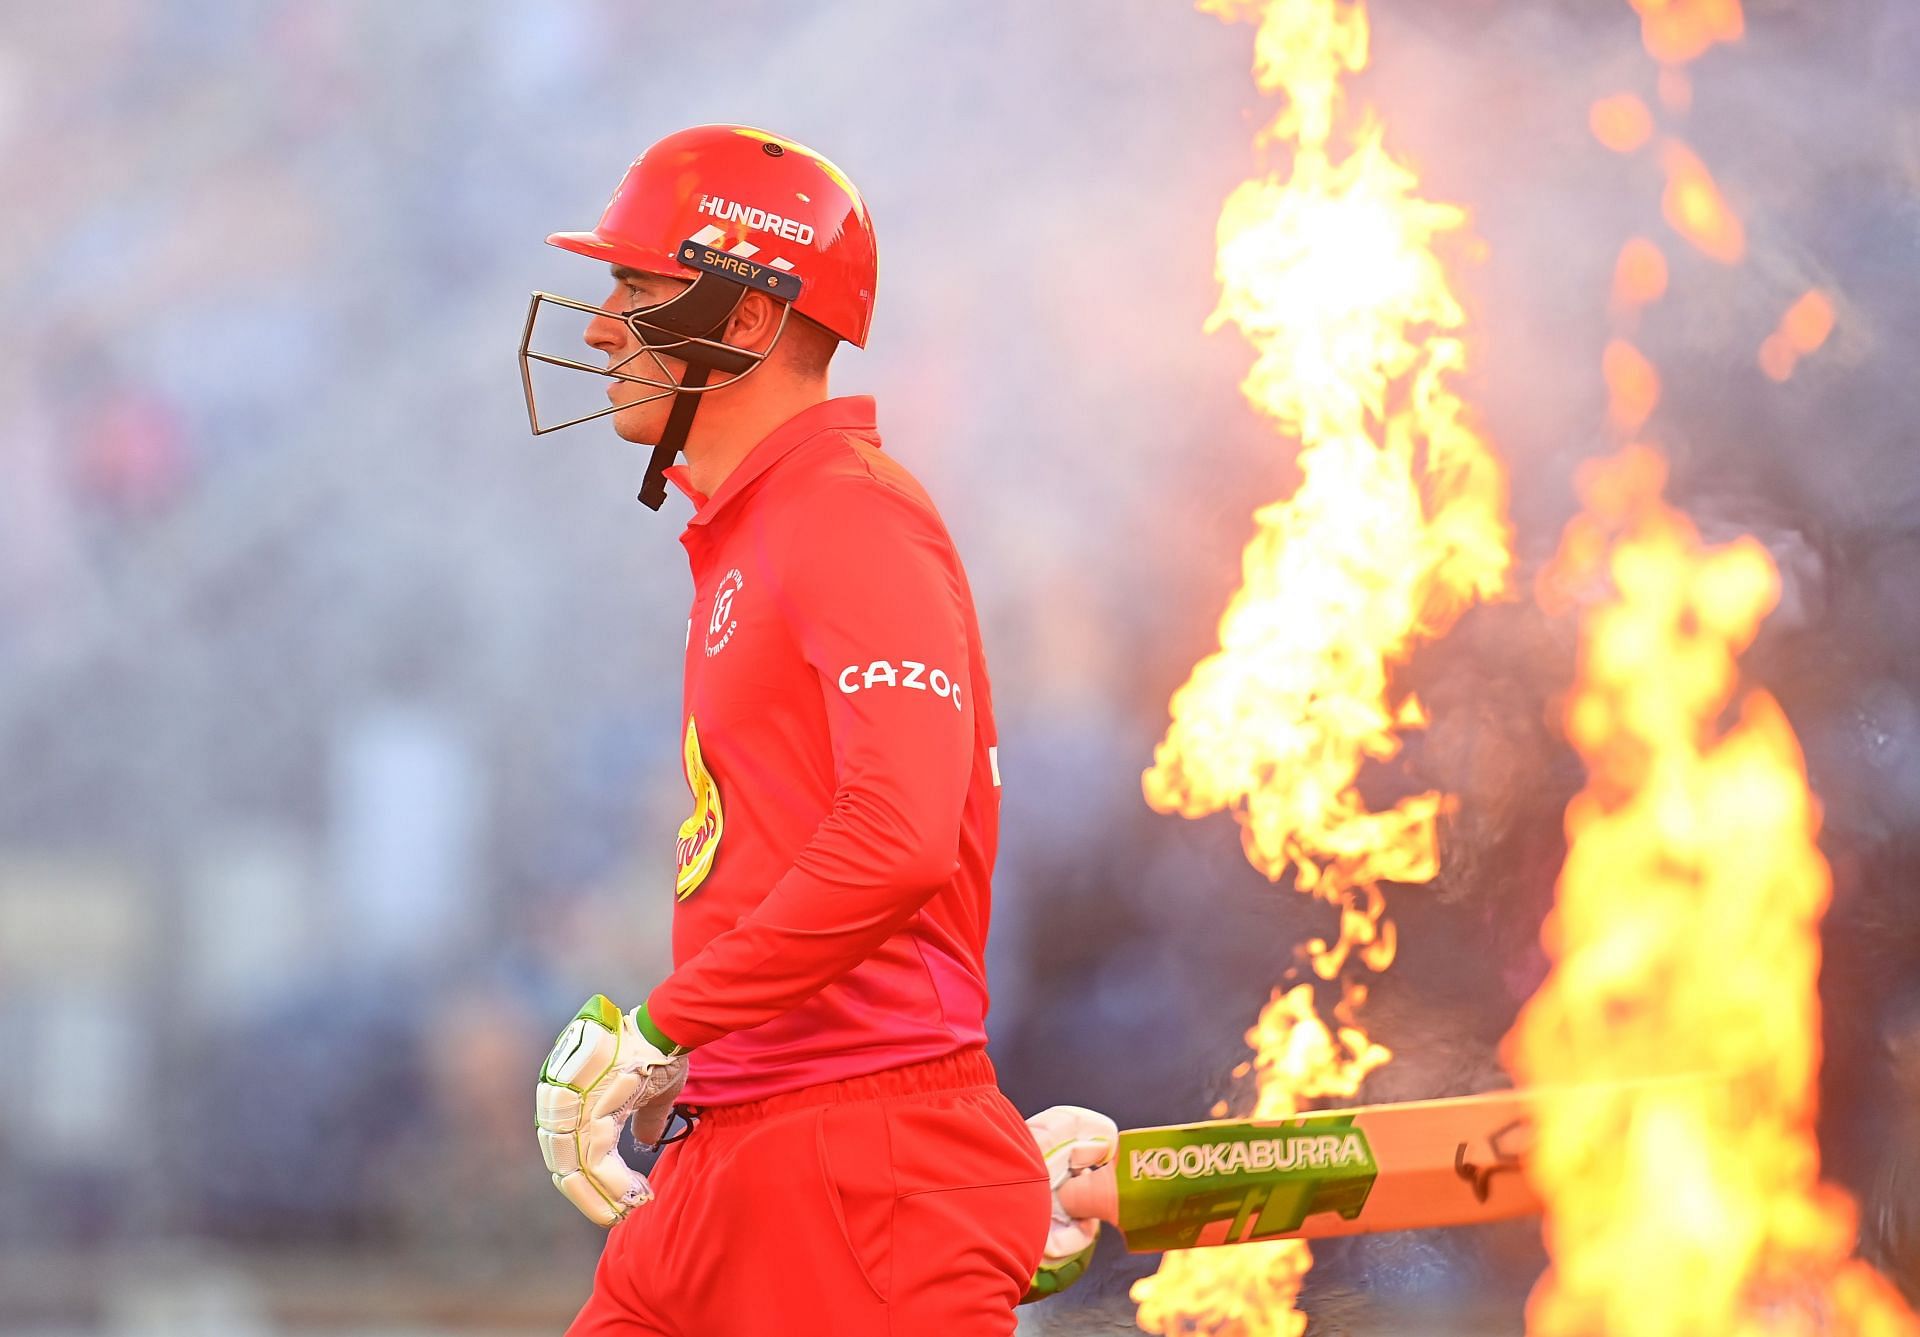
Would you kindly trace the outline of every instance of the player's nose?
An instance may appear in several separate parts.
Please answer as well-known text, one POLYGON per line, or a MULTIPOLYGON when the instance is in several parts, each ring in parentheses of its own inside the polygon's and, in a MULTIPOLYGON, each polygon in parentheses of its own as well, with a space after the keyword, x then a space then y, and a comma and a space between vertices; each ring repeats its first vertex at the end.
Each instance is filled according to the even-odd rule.
POLYGON ((603 354, 612 355, 622 350, 628 341, 629 332, 624 324, 610 315, 603 314, 593 318, 588 324, 582 337, 586 344, 603 354))

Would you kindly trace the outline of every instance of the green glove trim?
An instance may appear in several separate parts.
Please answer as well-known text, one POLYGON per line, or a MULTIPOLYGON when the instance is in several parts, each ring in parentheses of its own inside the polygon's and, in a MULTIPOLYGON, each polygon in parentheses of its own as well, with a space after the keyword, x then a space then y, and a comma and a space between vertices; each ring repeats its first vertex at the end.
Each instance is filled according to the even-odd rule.
POLYGON ((601 1074, 595 1073, 587 1077, 587 1085, 576 1085, 554 1076, 556 1069, 562 1068, 576 1055, 583 1038, 575 1032, 575 1023, 583 1020, 593 1022, 618 1036, 622 1022, 622 1013, 604 994, 596 994, 586 1002, 556 1039, 554 1045, 542 1063, 539 1076, 540 1081, 584 1093, 601 1074), (562 1045, 567 1045, 566 1051, 562 1053, 562 1045))
POLYGON ((664 1033, 649 1015, 646 1005, 642 1004, 632 1013, 635 1029, 657 1049, 671 1059, 689 1051, 689 1047, 679 1045, 664 1033))
POLYGON ((1083 1276, 1093 1256, 1095 1245, 1090 1243, 1085 1249, 1055 1264, 1041 1264, 1020 1304, 1032 1303, 1057 1294, 1071 1286, 1083 1276))
POLYGON ((620 1028, 621 1011, 605 994, 596 994, 576 1013, 576 1018, 594 1021, 606 1029, 617 1034, 620 1028))

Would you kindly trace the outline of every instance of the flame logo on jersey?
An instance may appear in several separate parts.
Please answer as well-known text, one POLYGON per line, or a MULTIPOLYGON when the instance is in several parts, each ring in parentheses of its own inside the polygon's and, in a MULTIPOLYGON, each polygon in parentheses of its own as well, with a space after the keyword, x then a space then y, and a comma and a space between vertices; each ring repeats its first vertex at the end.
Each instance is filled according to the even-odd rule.
POLYGON ((694 812, 679 827, 675 884, 676 900, 685 900, 697 890, 710 872, 724 828, 724 817, 718 785, 702 760, 695 721, 689 716, 684 743, 685 774, 694 800, 694 812))

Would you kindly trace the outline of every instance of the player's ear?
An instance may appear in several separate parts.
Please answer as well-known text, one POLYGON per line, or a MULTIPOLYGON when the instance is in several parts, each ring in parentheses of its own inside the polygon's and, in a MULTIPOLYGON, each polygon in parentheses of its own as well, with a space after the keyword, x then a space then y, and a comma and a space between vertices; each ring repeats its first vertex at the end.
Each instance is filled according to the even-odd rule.
POLYGON ((749 291, 729 319, 725 340, 736 347, 756 351, 763 351, 769 346, 781 324, 782 304, 762 293, 749 291))

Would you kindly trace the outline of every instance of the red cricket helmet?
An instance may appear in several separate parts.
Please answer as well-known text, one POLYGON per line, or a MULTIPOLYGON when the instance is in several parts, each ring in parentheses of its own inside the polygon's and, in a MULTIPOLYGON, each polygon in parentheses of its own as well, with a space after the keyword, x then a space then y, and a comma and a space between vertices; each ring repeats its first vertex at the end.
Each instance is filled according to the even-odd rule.
POLYGON ((552 233, 547 242, 593 259, 690 282, 690 286, 664 302, 620 312, 538 291, 532 297, 520 346, 520 366, 531 428, 536 436, 618 411, 619 405, 545 425, 537 405, 531 364, 538 363, 636 383, 673 398, 672 412, 652 457, 640 499, 656 510, 665 499, 664 471, 683 446, 701 395, 739 381, 765 361, 794 311, 856 346, 865 347, 878 273, 875 240, 865 203, 843 172, 811 149, 765 131, 737 125, 707 125, 669 135, 634 160, 593 231, 552 233), (545 303, 597 317, 612 316, 628 325, 637 351, 611 366, 601 366, 533 348, 536 321, 545 303), (758 291, 782 304, 781 325, 768 349, 756 352, 726 344, 722 333, 747 291, 758 291), (663 359, 684 361, 687 371, 676 379, 663 359))
POLYGON ((680 247, 690 240, 797 276, 801 289, 791 308, 858 347, 864 347, 871 321, 877 277, 876 243, 868 211, 856 187, 835 164, 798 142, 756 128, 724 124, 697 126, 665 137, 634 160, 592 232, 555 232, 548 243, 593 258, 672 278, 695 279, 701 271, 680 262, 680 247))

